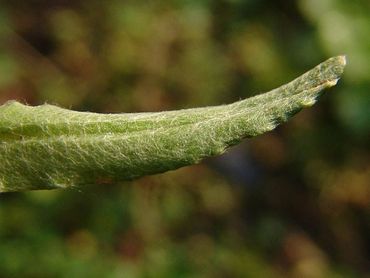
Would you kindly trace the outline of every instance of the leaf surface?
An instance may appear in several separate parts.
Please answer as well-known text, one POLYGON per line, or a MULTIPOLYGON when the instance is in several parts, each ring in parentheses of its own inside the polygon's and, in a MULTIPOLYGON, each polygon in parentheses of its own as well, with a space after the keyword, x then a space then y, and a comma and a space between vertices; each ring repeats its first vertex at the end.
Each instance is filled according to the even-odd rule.
POLYGON ((324 89, 335 85, 343 71, 346 62, 344 55, 331 58, 289 83, 269 92, 227 105, 151 113, 100 114, 96 113, 72 111, 48 104, 32 107, 13 101, 8 102, 0 107, 0 192, 63 188, 133 179, 145 175, 158 173, 197 163, 206 157, 222 154, 227 148, 240 142, 243 138, 255 136, 271 130, 305 107, 313 105, 324 89))

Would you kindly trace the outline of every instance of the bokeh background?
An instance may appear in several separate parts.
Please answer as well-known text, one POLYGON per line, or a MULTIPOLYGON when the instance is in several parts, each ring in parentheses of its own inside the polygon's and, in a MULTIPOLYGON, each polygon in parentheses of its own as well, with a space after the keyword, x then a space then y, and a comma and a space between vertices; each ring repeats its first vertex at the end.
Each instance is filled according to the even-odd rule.
POLYGON ((347 54, 349 63, 340 84, 326 93, 317 105, 300 113, 286 124, 265 135, 245 141, 221 157, 209 159, 198 165, 115 185, 90 187, 77 190, 58 190, 0 194, 0 277, 332 277, 370 277, 370 2, 366 0, 305 0, 295 1, 239 0, 101 1, 59 0, 41 1, 1 0, 0 5, 0 103, 15 99, 33 105, 51 103, 81 111, 112 112, 156 111, 228 103, 268 90, 287 82, 330 56, 347 54))

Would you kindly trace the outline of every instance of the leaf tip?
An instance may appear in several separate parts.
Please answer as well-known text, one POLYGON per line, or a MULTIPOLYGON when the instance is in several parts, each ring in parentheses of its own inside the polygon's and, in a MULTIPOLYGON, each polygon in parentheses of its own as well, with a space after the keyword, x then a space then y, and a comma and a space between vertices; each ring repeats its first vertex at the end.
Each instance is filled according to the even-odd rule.
POLYGON ((329 64, 335 74, 336 78, 337 76, 336 80, 333 80, 330 82, 334 85, 333 86, 335 85, 342 74, 346 65, 347 65, 347 60, 346 55, 340 55, 329 59, 330 63, 329 64))
POLYGON ((346 66, 347 62, 347 58, 346 55, 341 55, 337 57, 339 62, 340 62, 341 65, 346 66))
POLYGON ((346 55, 340 55, 329 59, 332 60, 331 66, 334 73, 335 73, 334 78, 327 80, 326 84, 328 88, 335 86, 343 73, 344 69, 347 64, 347 60, 346 55))
POLYGON ((327 60, 330 61, 331 61, 332 64, 343 67, 347 65, 347 56, 345 55, 337 55, 339 56, 335 56, 327 60))

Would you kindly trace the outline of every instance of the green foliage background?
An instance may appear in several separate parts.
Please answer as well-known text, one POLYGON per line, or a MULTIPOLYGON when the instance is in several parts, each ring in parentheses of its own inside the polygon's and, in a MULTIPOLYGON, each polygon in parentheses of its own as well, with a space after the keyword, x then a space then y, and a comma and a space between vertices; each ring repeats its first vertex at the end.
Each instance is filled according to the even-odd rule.
POLYGON ((348 1, 338 0, 263 1, 253 0, 191 1, 61 1, 13 1, 0 2, 0 104, 12 98, 34 105, 47 102, 74 109, 101 112, 121 112, 156 111, 228 103, 281 85, 330 56, 347 53, 349 63, 343 79, 314 107, 299 114, 287 124, 270 133, 245 142, 222 157, 208 160, 200 165, 113 186, 98 186, 77 191, 41 191, 0 195, 0 277, 288 277, 369 277, 370 243, 370 165, 369 161, 370 105, 370 3, 365 0, 348 1))

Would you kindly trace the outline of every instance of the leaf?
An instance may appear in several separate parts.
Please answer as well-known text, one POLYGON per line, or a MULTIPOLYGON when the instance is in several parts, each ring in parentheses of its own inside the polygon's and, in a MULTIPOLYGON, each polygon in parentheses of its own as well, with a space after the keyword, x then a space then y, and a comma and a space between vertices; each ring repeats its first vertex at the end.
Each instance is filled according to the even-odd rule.
POLYGON ((334 86, 342 73, 346 62, 344 56, 337 56, 324 62, 295 80, 269 92, 227 105, 153 113, 102 114, 72 111, 47 104, 34 107, 24 105, 14 101, 8 102, 0 107, 0 192, 63 188, 133 179, 145 175, 158 173, 197 163, 206 157, 222 154, 229 147, 236 144, 246 137, 252 137, 271 130, 305 107, 313 105, 323 89, 334 86))

